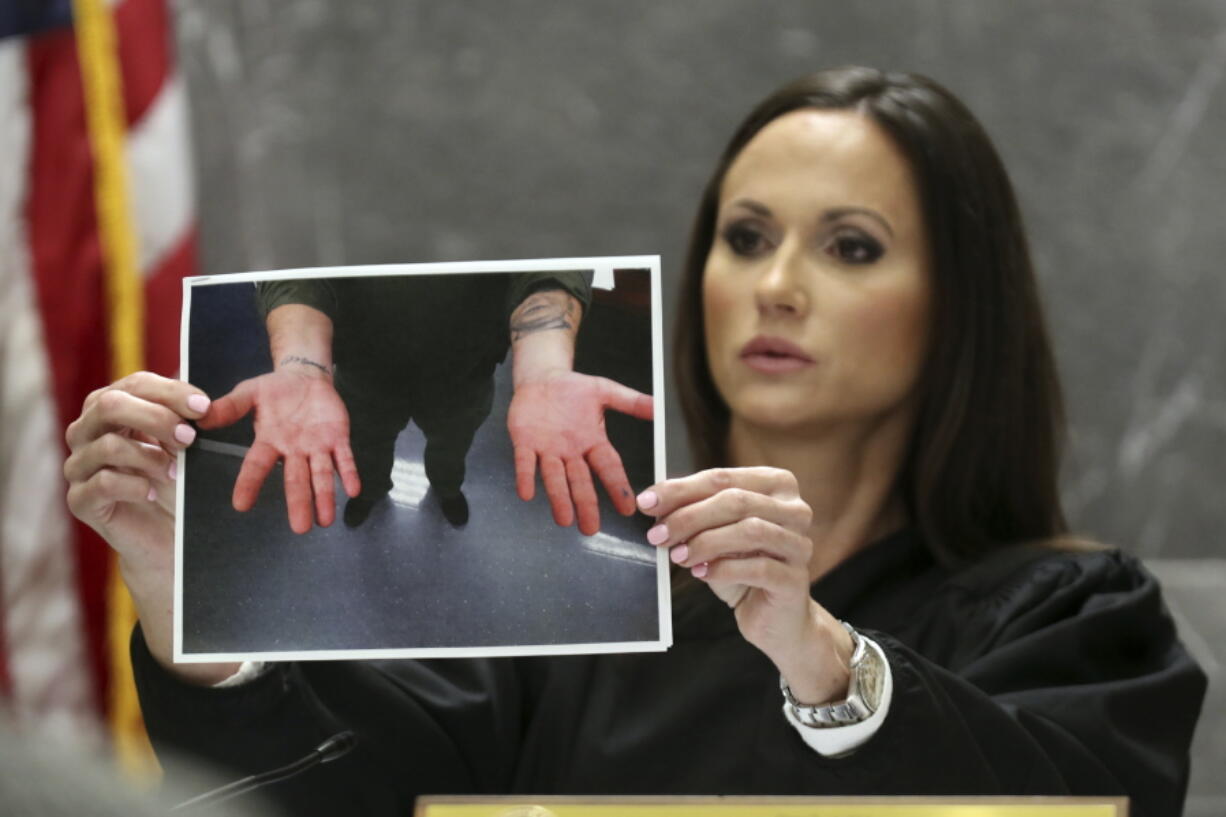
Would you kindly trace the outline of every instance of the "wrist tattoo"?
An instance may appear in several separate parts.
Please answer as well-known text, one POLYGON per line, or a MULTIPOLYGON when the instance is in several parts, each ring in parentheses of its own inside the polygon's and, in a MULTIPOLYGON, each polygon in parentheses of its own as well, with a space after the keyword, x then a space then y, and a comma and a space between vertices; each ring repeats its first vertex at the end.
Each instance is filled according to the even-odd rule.
POLYGON ((291 364, 300 364, 315 367, 329 376, 333 374, 330 368, 318 362, 305 357, 292 355, 282 358, 278 365, 283 366, 291 364))
POLYGON ((566 330, 573 330, 575 325, 575 313, 577 304, 574 298, 566 293, 555 290, 531 294, 513 313, 510 326, 512 343, 527 335, 542 331, 559 329, 566 330))

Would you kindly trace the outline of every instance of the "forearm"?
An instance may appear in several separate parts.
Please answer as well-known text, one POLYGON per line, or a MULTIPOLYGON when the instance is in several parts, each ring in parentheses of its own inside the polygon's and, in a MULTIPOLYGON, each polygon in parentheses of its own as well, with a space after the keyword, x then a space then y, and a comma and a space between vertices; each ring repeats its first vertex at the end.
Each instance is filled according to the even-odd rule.
POLYGON ((573 369, 575 340, 582 317, 582 305, 575 297, 562 290, 543 290, 532 293, 513 311, 510 321, 513 369, 513 383, 517 387, 523 382, 538 378, 552 371, 559 370, 569 371, 573 369))
POLYGON ((299 373, 331 377, 333 364, 332 353, 333 326, 331 319, 321 311, 303 304, 285 304, 270 311, 265 319, 274 370, 290 370, 299 373))
POLYGON ((768 653, 795 696, 804 703, 823 704, 841 700, 847 696, 849 676, 849 665, 853 649, 851 637, 836 618, 815 602, 809 601, 809 614, 799 632, 803 638, 796 638, 794 645, 785 645, 768 653))

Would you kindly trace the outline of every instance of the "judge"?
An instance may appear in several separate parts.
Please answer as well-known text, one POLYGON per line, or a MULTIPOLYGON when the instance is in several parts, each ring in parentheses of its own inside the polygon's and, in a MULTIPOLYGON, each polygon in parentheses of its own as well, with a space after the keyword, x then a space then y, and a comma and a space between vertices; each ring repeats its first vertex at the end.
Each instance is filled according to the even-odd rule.
POLYGON ((293 814, 404 814, 419 793, 1127 795, 1141 817, 1176 817, 1185 793, 1189 747, 1206 680, 1179 643, 1154 579, 1129 554, 1071 538, 1058 500, 1056 474, 1062 426, 1058 385, 1017 205, 1001 162, 977 121, 949 92, 924 77, 851 68, 814 74, 777 90, 748 115, 721 158, 700 203, 682 283, 676 343, 679 391, 701 472, 650 487, 636 501, 655 521, 647 539, 668 551, 675 566, 674 645, 667 653, 391 663, 295 663, 243 668, 172 664, 165 623, 170 608, 149 604, 170 583, 168 510, 114 477, 139 472, 160 489, 176 423, 208 415, 193 386, 145 377, 116 384, 147 412, 114 413, 118 400, 93 399, 70 431, 71 507, 115 546, 142 616, 132 648, 143 711, 155 745, 191 751, 245 773, 288 762, 341 728, 355 729, 361 745, 347 757, 276 791, 293 814), (113 437, 118 429, 152 441, 138 458, 113 437))

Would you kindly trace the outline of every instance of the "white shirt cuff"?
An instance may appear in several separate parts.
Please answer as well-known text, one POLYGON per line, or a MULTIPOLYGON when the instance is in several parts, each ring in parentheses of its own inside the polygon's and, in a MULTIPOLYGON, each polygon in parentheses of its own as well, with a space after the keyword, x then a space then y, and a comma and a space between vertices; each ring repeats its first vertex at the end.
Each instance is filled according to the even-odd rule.
POLYGON ((270 665, 266 662, 260 661, 244 661, 233 675, 213 685, 213 688, 227 688, 239 686, 253 680, 263 674, 270 665))
POLYGON ((797 719, 785 701, 783 708, 784 716, 796 729, 804 741, 815 751, 824 756, 831 757, 850 753, 868 741, 878 730, 886 718, 891 703, 893 686, 891 669, 883 651, 877 643, 870 639, 862 636, 868 649, 874 650, 882 662, 884 673, 882 697, 879 708, 866 720, 851 725, 819 728, 806 725, 797 719))

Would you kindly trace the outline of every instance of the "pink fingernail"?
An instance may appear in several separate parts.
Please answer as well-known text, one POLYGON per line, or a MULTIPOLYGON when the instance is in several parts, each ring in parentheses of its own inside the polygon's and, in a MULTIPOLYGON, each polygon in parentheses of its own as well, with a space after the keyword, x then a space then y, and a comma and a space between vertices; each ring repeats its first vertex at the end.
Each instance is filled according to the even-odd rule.
POLYGON ((648 530, 646 537, 649 542, 654 545, 659 545, 667 541, 669 534, 668 528, 662 524, 655 526, 648 530))
POLYGON ((174 430, 174 438, 184 445, 190 445, 196 437, 196 430, 190 426, 185 424, 178 424, 174 430))
POLYGON ((202 414, 206 412, 210 404, 209 398, 201 394, 193 394, 187 398, 187 406, 193 411, 202 414))
POLYGON ((156 501, 157 495, 156 488, 151 486, 147 494, 147 501, 156 501))
POLYGON ((177 479, 177 460, 172 459, 167 470, 167 474, 169 479, 173 481, 177 479))
POLYGON ((644 510, 650 509, 656 506, 659 501, 659 497, 654 491, 649 489, 641 493, 637 498, 637 502, 640 508, 644 510))
POLYGON ((696 578, 702 578, 707 575, 709 567, 708 563, 704 562, 696 565, 691 568, 692 575, 696 578))
POLYGON ((671 561, 678 564, 682 564, 688 559, 689 553, 688 545, 682 544, 672 548, 670 552, 670 557, 671 561))

